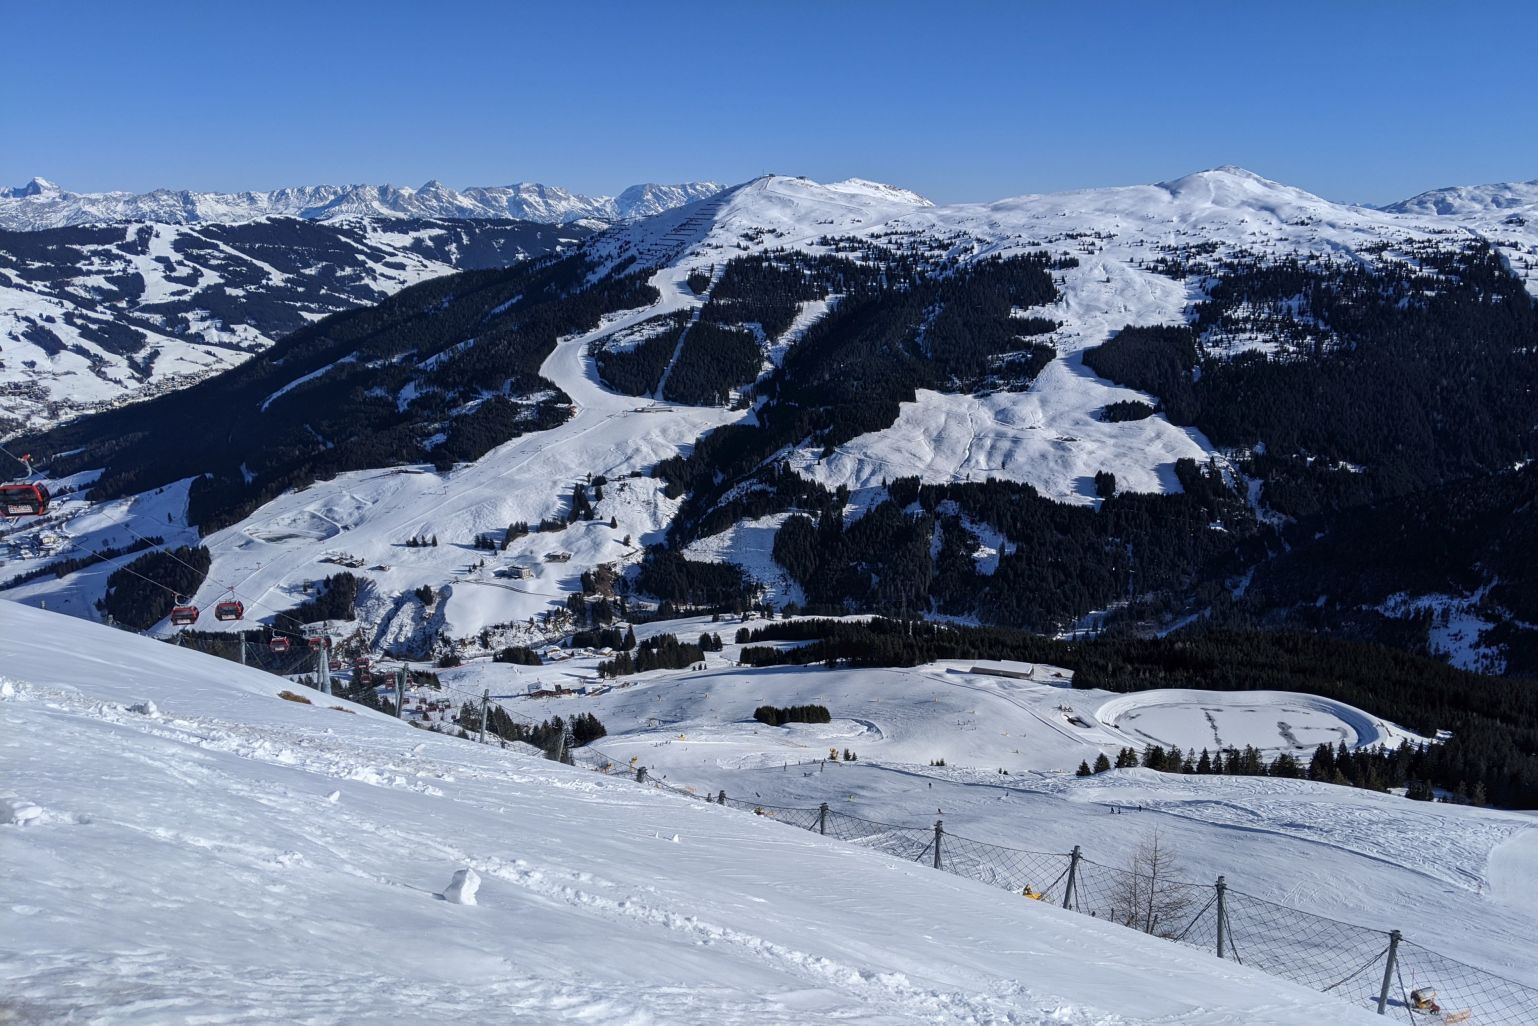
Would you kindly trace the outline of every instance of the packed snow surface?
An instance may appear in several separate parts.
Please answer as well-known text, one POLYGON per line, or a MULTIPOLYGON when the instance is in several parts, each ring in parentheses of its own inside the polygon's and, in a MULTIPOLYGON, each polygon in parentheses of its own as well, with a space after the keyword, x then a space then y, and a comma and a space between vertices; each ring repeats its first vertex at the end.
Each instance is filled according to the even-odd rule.
POLYGON ((1530 814, 1408 801, 1403 797, 1296 779, 1174 775, 1135 769, 1078 778, 1074 768, 1127 747, 1179 745, 1186 752, 1253 745, 1268 759, 1289 751, 1306 765, 1318 743, 1361 748, 1427 739, 1347 704, 1295 693, 1156 690, 1124 695, 1071 687, 1071 673, 1048 665, 949 660, 913 668, 738 667, 734 624, 704 619, 645 624, 638 637, 668 631, 691 641, 702 632, 720 633, 726 646, 702 671, 658 671, 601 683, 592 673, 600 657, 580 654, 536 668, 477 661, 444 673, 445 684, 469 696, 488 688, 510 712, 530 721, 591 711, 610 731, 595 747, 621 764, 635 763, 675 785, 782 806, 814 808, 821 804, 864 819, 909 826, 928 826, 942 809, 947 829, 970 838, 1040 851, 1066 851, 1076 845, 1101 864, 1123 866, 1137 839, 1157 827, 1182 851, 1182 878, 1209 882, 1223 873, 1231 886, 1256 897, 1383 931, 1399 927, 1412 941, 1538 987, 1538 950, 1522 940, 1538 910, 1538 900, 1519 874, 1538 870, 1538 820, 1530 814), (755 707, 825 704, 833 722, 769 727, 752 719, 755 707), (1112 816, 1113 806, 1142 818, 1112 816))
POLYGON ((0 602, 1 841, 8 871, 0 880, 0 975, 5 1015, 24 1022, 659 1023, 717 1026, 823 1021, 878 1024, 1264 1024, 1370 1023, 1368 1014, 1237 964, 952 876, 725 809, 680 800, 611 778, 424 731, 308 690, 299 703, 279 697, 285 681, 211 658, 12 603, 0 602))

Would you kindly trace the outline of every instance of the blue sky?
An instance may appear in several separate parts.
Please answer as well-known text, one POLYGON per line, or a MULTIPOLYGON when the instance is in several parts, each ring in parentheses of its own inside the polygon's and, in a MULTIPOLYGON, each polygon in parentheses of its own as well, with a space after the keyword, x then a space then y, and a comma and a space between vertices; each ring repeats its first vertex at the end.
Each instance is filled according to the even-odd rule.
POLYGON ((557 3, 244 2, 83 2, 10 4, 2 22, 12 42, 0 67, 0 184, 20 184, 38 174, 76 191, 162 187, 233 190, 325 182, 476 185, 532 180, 606 194, 638 181, 742 180, 768 170, 828 180, 856 175, 902 184, 945 203, 1075 187, 1154 181, 1229 162, 1342 201, 1385 202, 1437 186, 1538 178, 1538 3, 1450 5, 1409 2, 965 2, 557 3))

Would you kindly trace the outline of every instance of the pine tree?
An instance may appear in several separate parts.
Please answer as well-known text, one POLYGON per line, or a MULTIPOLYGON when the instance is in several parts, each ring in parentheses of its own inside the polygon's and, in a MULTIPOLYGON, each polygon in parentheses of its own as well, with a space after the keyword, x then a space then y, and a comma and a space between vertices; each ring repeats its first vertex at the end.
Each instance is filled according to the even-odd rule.
POLYGON ((1081 761, 1081 762, 1076 772, 1076 776, 1085 777, 1092 775, 1092 771, 1089 765, 1086 761, 1081 761))
POLYGON ((1335 773, 1336 762, 1333 750, 1327 743, 1322 743, 1316 749, 1311 759, 1308 771, 1308 778, 1312 780, 1328 781, 1332 779, 1335 773))

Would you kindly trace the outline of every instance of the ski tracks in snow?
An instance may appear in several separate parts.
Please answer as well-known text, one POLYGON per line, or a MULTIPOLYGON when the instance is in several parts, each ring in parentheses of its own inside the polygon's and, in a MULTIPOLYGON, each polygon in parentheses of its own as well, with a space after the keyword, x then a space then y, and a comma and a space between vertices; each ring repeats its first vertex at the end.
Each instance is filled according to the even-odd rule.
MULTIPOLYGON (((204 851, 225 879, 258 896, 235 913, 253 926, 292 914, 291 874, 333 873, 415 893, 424 903, 441 897, 401 873, 372 870, 382 852, 409 853, 410 865, 469 866, 485 878, 478 907, 530 901, 598 922, 584 931, 614 937, 622 947, 637 929, 668 948, 711 949, 761 973, 765 968, 795 984, 766 994, 745 992, 725 979, 717 991, 624 981, 583 983, 530 976, 509 960, 476 968, 482 977, 475 988, 428 987, 385 967, 372 972, 365 963, 408 953, 380 950, 333 970, 319 951, 312 967, 263 972, 263 1001, 250 1002, 251 983, 221 965, 149 947, 88 957, 55 951, 32 961, 24 978, 9 978, 10 1008, 25 1011, 26 1021, 49 1022, 29 1002, 49 1001, 66 989, 81 996, 57 1021, 193 1021, 246 1026, 295 1017, 313 1023, 434 1022, 463 1017, 517 1023, 663 1024, 708 1019, 723 1026, 802 1024, 812 1017, 847 1023, 1114 1026, 1122 1020, 1042 999, 1015 981, 999 980, 967 991, 915 982, 901 971, 879 971, 677 910, 653 887, 628 885, 550 864, 456 845, 437 832, 437 816, 384 819, 374 806, 357 812, 340 793, 324 796, 266 772, 251 773, 221 756, 473 806, 489 813, 486 790, 450 795, 432 782, 525 783, 537 777, 545 784, 602 793, 628 805, 629 790, 599 779, 547 780, 509 764, 506 770, 442 765, 412 749, 386 753, 348 742, 322 726, 311 739, 248 725, 90 700, 73 688, 12 683, 7 698, 50 720, 49 735, 61 744, 100 745, 102 725, 162 741, 116 745, 116 754, 163 781, 156 789, 198 796, 192 805, 162 808, 158 823, 102 815, 95 822, 177 852, 204 851), (200 805, 232 799, 288 826, 272 839, 229 834, 200 805), (394 993, 396 1007, 388 1017, 357 1013, 378 1003, 359 996, 394 993)), ((156 891, 150 903, 167 916, 195 915, 204 898, 195 878, 182 890, 156 891)), ((50 822, 92 822, 50 810, 50 822)), ((689 810, 699 816, 731 814, 701 806, 689 810)))
MULTIPOLYGON (((726 947, 745 961, 773 964, 780 972, 803 980, 814 991, 821 991, 817 1013, 848 1021, 848 1012, 830 1011, 828 998, 837 994, 865 1012, 879 1012, 879 1022, 982 1023, 1016 1026, 1051 1023, 1109 1026, 1118 1021, 1064 1008, 1021 1010, 1019 1003, 1036 1004, 1027 989, 1017 984, 996 984, 991 993, 971 993, 917 986, 901 972, 877 972, 815 954, 649 902, 642 892, 633 890, 623 896, 608 896, 601 891, 624 892, 622 886, 588 874, 536 866, 524 860, 479 855, 412 832, 375 826, 384 838, 403 847, 433 850, 448 861, 472 867, 483 876, 601 919, 628 922, 659 930, 675 940, 694 946, 726 947)), ((496 888, 483 886, 481 902, 495 901, 496 888)), ((791 1008, 789 1022, 803 1022, 806 1011, 791 1008)), ((777 1022, 781 1019, 765 1017, 750 1021, 777 1022)))

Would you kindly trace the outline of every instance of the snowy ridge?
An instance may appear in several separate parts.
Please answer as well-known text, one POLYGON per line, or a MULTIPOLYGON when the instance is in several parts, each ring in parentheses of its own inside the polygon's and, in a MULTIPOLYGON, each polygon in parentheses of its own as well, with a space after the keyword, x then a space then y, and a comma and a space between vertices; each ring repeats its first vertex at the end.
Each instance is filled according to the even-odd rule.
POLYGON ((679 801, 620 781, 427 732, 317 694, 308 705, 279 699, 274 677, 141 639, 0 602, 1 753, 29 765, 25 778, 8 775, 0 806, 8 863, 0 894, 24 928, 0 932, 7 1007, 28 1022, 110 1017, 115 1023, 243 1023, 329 1019, 353 1023, 664 1022, 681 1026, 771 1026, 821 1020, 885 1026, 918 1023, 1111 1026, 1134 1022, 1315 1026, 1326 1001, 1332 1023, 1369 1023, 1368 1015, 1242 966, 1033 901, 1002 901, 995 889, 719 808, 679 801), (449 882, 463 869, 479 877, 471 905, 449 882))
POLYGON ((416 189, 389 185, 301 186, 262 192, 218 193, 163 189, 142 193, 71 193, 44 179, 35 178, 25 186, 0 190, 0 227, 27 231, 76 225, 148 221, 165 224, 236 223, 277 215, 321 221, 355 217, 513 219, 562 224, 592 219, 611 221, 645 217, 717 192, 722 186, 709 182, 633 185, 614 197, 581 195, 556 186, 528 183, 454 190, 433 179, 416 189))
POLYGON ((1395 213, 1464 217, 1497 214, 1508 217, 1512 212, 1530 216, 1538 207, 1538 179, 1528 181, 1476 186, 1460 186, 1432 190, 1381 208, 1395 213))

